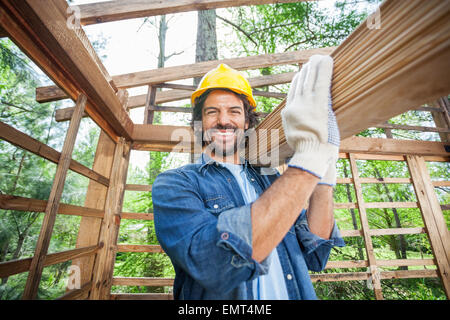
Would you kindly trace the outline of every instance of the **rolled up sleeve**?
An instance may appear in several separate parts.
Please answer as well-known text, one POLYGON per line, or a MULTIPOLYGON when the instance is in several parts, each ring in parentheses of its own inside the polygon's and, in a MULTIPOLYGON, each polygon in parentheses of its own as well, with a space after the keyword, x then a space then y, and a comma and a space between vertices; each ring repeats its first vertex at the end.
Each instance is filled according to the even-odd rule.
POLYGON ((251 280, 267 271, 267 266, 260 264, 251 258, 252 254, 251 241, 251 225, 250 206, 235 207, 222 211, 217 217, 207 210, 203 200, 197 191, 196 182, 178 170, 169 170, 158 176, 153 185, 152 194, 156 235, 163 249, 169 256, 174 264, 176 264, 206 289, 221 292, 226 292, 234 288, 244 281, 251 280))
POLYGON ((322 238, 311 232, 307 221, 306 210, 303 210, 295 224, 295 229, 297 237, 301 247, 309 270, 314 271, 320 271, 324 269, 328 260, 331 250, 334 246, 341 247, 345 246, 345 243, 335 222, 332 232, 329 239, 322 238))
POLYGON ((244 206, 235 208, 222 212, 218 218, 218 222, 217 227, 221 235, 221 238, 217 244, 219 246, 229 250, 233 250, 235 253, 231 262, 234 267, 238 268, 244 266, 255 267, 255 274, 261 275, 263 274, 267 274, 269 261, 266 259, 260 263, 256 262, 252 257, 252 236, 251 213, 251 204, 249 204, 244 206))

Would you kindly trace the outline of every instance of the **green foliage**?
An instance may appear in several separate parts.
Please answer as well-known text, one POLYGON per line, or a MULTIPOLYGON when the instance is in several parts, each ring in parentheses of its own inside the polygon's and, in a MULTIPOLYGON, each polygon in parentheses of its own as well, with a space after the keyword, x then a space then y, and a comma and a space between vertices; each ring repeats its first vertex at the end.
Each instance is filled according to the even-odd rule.
MULTIPOLYGON (((56 108, 63 106, 63 102, 38 104, 35 100, 35 89, 47 80, 35 71, 37 67, 9 40, 0 40, 0 120, 57 150, 61 150, 68 124, 54 122, 54 115, 56 108)), ((46 160, 12 145, 2 140, 0 144, 0 193, 38 199, 47 200, 52 186, 56 165, 46 160)), ((42 213, 7 210, 0 210, 0 262, 25 258, 33 256, 43 217, 42 213)), ((75 247, 80 217, 64 216, 57 216, 48 252, 56 252, 70 249, 75 247)), ((73 158, 90 167, 93 161, 98 138, 99 130, 90 119, 83 119, 73 154, 73 158)), ((71 262, 45 267, 38 295, 42 299, 50 299, 62 295, 65 291, 67 268, 71 262)), ((83 206, 88 179, 69 170, 62 197, 62 202, 83 206)), ((1 279, 0 288, 0 299, 20 299, 27 276, 26 273, 1 279)))

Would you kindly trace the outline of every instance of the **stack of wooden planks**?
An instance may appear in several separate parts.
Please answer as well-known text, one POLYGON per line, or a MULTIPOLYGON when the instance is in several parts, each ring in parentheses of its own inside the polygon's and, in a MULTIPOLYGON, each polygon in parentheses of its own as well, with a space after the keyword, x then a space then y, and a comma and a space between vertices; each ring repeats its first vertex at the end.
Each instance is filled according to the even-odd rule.
MULTIPOLYGON (((364 22, 331 54, 334 59, 334 72, 332 84, 332 99, 342 139, 346 138, 385 121, 395 116, 450 93, 450 79, 447 74, 450 68, 450 2, 438 0, 421 1, 417 0, 406 1, 386 0, 377 11, 364 22)), ((264 130, 279 129, 279 155, 281 162, 293 153, 287 144, 282 127, 281 112, 285 105, 284 100, 258 127, 256 131, 258 144, 266 147, 256 149, 257 145, 252 145, 249 150, 249 158, 254 163, 259 162, 259 158, 264 156, 265 149, 274 152, 276 147, 270 141, 270 136, 263 134, 264 130)))

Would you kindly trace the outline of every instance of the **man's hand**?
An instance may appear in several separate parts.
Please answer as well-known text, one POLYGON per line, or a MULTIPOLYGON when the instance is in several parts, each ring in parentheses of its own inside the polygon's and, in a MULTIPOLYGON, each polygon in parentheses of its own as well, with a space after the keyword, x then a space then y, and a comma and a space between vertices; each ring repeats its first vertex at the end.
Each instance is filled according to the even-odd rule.
POLYGON ((288 166, 302 169, 322 179, 321 183, 335 185, 335 165, 338 155, 340 140, 339 132, 335 116, 331 106, 331 97, 330 92, 333 69, 333 61, 330 56, 314 55, 310 59, 294 77, 288 95, 286 105, 282 112, 282 118, 285 135, 288 143, 294 151, 294 155, 289 162, 288 166))

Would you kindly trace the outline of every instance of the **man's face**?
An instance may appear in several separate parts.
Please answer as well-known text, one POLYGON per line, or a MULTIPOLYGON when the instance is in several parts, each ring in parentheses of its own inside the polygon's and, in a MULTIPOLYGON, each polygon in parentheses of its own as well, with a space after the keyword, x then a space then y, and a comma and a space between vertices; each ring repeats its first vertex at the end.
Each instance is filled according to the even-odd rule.
POLYGON ((224 157, 232 155, 237 151, 238 144, 244 136, 244 131, 248 129, 248 123, 245 118, 244 105, 242 100, 233 93, 222 90, 214 90, 209 94, 204 103, 202 111, 202 125, 204 134, 204 138, 210 149, 215 155, 224 157))

